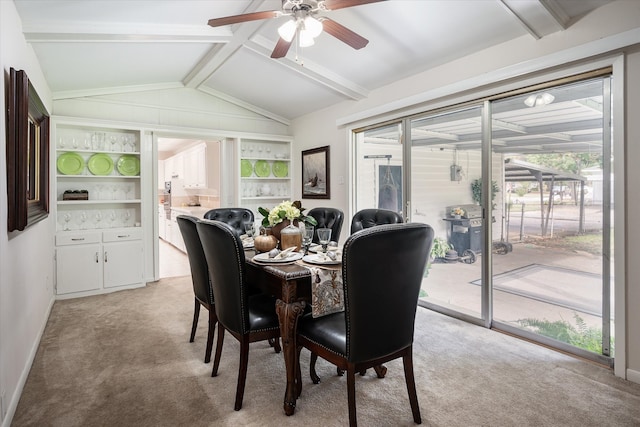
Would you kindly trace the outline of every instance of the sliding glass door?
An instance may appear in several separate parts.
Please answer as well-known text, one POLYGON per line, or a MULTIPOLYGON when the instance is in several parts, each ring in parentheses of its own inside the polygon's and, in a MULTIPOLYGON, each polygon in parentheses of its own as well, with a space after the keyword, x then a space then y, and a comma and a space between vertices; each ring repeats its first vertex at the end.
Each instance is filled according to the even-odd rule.
POLYGON ((610 78, 605 70, 479 100, 462 105, 409 117, 356 132, 354 209, 379 208, 401 211, 410 222, 425 222, 434 228, 436 237, 422 287, 420 305, 483 325, 496 328, 607 363, 613 354, 611 292, 613 255, 611 238, 613 229, 610 78))
POLYGON ((410 209, 409 216, 411 221, 430 224, 435 229, 435 247, 423 285, 422 303, 435 305, 478 319, 482 318, 482 281, 480 256, 482 252, 482 229, 483 221, 482 210, 470 184, 482 177, 481 149, 482 135, 482 106, 475 105, 468 107, 421 116, 410 120, 410 209))
POLYGON ((610 243, 612 227, 609 203, 611 184, 611 140, 608 128, 610 114, 609 77, 599 78, 558 85, 501 99, 492 103, 492 154, 502 174, 494 173, 493 177, 501 191, 494 200, 496 225, 500 232, 494 234, 492 265, 493 312, 494 326, 565 349, 573 347, 604 356, 612 355, 609 337, 610 325, 610 260, 614 260, 610 243))

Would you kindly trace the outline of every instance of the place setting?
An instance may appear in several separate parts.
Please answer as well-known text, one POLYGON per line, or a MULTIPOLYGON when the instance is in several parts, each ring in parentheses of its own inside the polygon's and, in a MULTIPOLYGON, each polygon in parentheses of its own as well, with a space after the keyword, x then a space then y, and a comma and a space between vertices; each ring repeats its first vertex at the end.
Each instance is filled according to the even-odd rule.
POLYGON ((303 253, 296 251, 296 247, 292 247, 282 250, 275 248, 267 252, 261 253, 254 256, 252 260, 260 263, 271 264, 283 264, 292 263, 297 261, 303 258, 303 253))
POLYGON ((301 261, 308 263, 318 265, 339 265, 342 261, 342 252, 339 248, 337 242, 331 240, 331 229, 325 228, 316 229, 317 235, 318 233, 319 244, 312 245, 310 244, 313 236, 313 228, 311 228, 311 237, 307 238, 308 242, 305 246, 305 254, 301 261))

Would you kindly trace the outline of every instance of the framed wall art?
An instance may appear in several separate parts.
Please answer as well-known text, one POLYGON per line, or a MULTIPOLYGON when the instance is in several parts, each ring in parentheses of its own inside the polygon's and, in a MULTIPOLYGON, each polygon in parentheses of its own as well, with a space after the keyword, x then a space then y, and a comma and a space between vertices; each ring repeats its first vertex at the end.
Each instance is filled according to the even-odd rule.
POLYGON ((330 199, 330 146, 326 146, 302 151, 302 198, 313 199, 330 199))
POLYGON ((6 113, 7 113, 7 157, 8 219, 8 231, 20 231, 46 218, 49 212, 49 114, 24 71, 11 68, 10 71, 6 113))

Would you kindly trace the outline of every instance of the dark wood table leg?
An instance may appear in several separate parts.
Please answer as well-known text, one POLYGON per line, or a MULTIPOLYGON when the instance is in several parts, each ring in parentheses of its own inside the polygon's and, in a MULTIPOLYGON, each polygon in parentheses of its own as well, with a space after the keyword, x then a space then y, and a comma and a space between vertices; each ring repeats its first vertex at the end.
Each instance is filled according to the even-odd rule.
POLYGON ((283 353, 284 357, 287 378, 285 395, 284 400, 284 410, 286 415, 293 415, 295 409, 297 397, 301 388, 301 384, 297 384, 297 367, 298 361, 296 343, 296 335, 297 323, 299 316, 303 313, 305 305, 304 301, 286 303, 279 298, 276 302, 276 312, 278 316, 281 333, 283 353))

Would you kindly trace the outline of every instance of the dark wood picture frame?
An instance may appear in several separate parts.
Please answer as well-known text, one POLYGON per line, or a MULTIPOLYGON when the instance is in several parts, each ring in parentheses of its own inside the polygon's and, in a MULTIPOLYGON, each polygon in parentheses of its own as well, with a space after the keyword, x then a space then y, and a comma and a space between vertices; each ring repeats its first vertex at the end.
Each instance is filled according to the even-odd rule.
POLYGON ((8 213, 7 224, 9 232, 22 230, 46 218, 49 213, 49 144, 50 122, 48 112, 24 71, 10 68, 9 87, 7 101, 7 147, 6 151, 7 173, 8 213))
POLYGON ((330 146, 325 146, 308 150, 302 151, 302 164, 301 168, 302 184, 302 198, 313 199, 330 199, 330 146))

